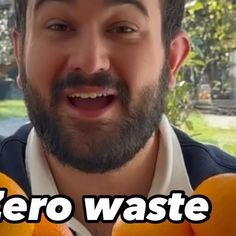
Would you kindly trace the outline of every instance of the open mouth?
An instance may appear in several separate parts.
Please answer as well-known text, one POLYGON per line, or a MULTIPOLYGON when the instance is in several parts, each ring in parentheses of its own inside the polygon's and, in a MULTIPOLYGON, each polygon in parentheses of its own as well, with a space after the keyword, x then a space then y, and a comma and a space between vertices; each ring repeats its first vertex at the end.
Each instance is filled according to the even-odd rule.
POLYGON ((115 99, 116 96, 112 94, 98 93, 75 93, 68 96, 67 97, 69 101, 70 104, 75 108, 81 111, 89 111, 94 112, 105 109, 106 108, 112 104, 115 99))

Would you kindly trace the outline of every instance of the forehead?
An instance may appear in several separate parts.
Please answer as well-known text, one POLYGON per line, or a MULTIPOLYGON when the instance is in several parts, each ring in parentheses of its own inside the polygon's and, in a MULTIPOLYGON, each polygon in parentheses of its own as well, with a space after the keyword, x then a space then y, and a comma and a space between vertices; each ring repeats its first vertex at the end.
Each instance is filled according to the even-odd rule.
MULTIPOLYGON (((96 2, 100 2, 107 6, 112 5, 130 4, 132 4, 138 7, 142 8, 145 1, 143 0, 89 0, 90 3, 93 4, 96 2)), ((50 2, 59 2, 64 3, 75 4, 79 2, 80 3, 82 3, 86 0, 34 0, 33 2, 35 3, 36 7, 37 7, 45 3, 50 2)))
POLYGON ((30 8, 30 10, 37 11, 41 8, 46 6, 50 3, 59 3, 73 6, 74 5, 81 5, 86 4, 91 6, 96 4, 97 5, 101 5, 106 8, 111 7, 122 5, 131 5, 135 7, 140 10, 143 14, 148 15, 148 7, 155 3, 155 5, 159 7, 159 1, 163 1, 161 0, 29 0, 28 9, 30 8))

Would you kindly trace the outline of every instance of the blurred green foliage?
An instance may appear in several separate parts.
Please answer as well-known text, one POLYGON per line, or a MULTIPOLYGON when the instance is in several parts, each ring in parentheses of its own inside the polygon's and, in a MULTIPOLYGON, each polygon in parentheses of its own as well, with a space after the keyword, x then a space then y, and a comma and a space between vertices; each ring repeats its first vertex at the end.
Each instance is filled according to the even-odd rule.
POLYGON ((8 26, 8 21, 10 13, 10 10, 8 9, 1 9, 0 7, 0 66, 10 64, 13 59, 13 53, 11 40, 10 35, 10 30, 8 26))
POLYGON ((236 117, 219 117, 221 116, 203 114, 195 112, 192 112, 188 118, 188 121, 192 123, 193 127, 191 130, 184 124, 181 128, 185 131, 195 139, 201 142, 215 145, 219 147, 232 155, 236 156, 236 117))
MULTIPOLYGON (((230 62, 230 53, 236 49, 236 5, 231 3, 229 0, 193 0, 186 3, 186 16, 184 20, 184 28, 188 33, 192 43, 192 51, 185 65, 179 75, 176 90, 170 93, 168 100, 168 116, 172 123, 179 126, 186 121, 190 111, 193 106, 192 102, 196 94, 196 88, 203 78, 207 78, 207 80, 213 89, 212 94, 219 94, 223 93, 233 86, 228 72, 231 65, 230 62)), ((189 122, 189 129, 192 125, 189 122)))
POLYGON ((23 100, 2 100, 4 101, 0 101, 0 120, 7 119, 13 117, 27 117, 27 113, 25 105, 23 100))

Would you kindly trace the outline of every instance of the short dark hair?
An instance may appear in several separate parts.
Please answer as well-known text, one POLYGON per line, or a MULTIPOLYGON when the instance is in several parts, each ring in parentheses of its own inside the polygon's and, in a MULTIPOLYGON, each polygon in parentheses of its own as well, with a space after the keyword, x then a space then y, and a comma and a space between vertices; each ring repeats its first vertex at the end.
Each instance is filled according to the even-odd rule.
MULTIPOLYGON (((174 38, 175 34, 181 29, 182 24, 182 20, 184 16, 184 12, 185 0, 160 0, 161 2, 162 20, 162 29, 163 27, 162 35, 165 45, 169 45, 170 41, 174 38)), ((26 15, 28 0, 14 0, 15 23, 15 25, 16 29, 24 35, 26 30, 26 15)))
POLYGON ((25 34, 26 28, 26 14, 27 10, 28 0, 14 0, 13 10, 14 10, 15 27, 16 29, 17 30, 22 33, 25 34))
POLYGON ((161 2, 162 23, 162 36, 165 46, 169 47, 170 42, 181 29, 182 27, 182 21, 184 17, 185 9, 185 4, 186 0, 160 0, 161 2))

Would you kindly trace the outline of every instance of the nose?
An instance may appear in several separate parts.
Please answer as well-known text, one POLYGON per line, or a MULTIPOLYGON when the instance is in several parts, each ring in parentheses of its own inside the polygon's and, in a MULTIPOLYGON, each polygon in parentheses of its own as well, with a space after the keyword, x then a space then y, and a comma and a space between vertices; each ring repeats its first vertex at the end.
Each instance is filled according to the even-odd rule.
POLYGON ((103 71, 107 71, 110 67, 110 62, 108 50, 106 44, 105 39, 101 39, 103 38, 97 34, 87 32, 89 33, 82 35, 84 36, 79 35, 78 37, 73 43, 71 51, 68 62, 68 66, 73 70, 79 70, 84 73, 89 75, 92 74, 103 71))

